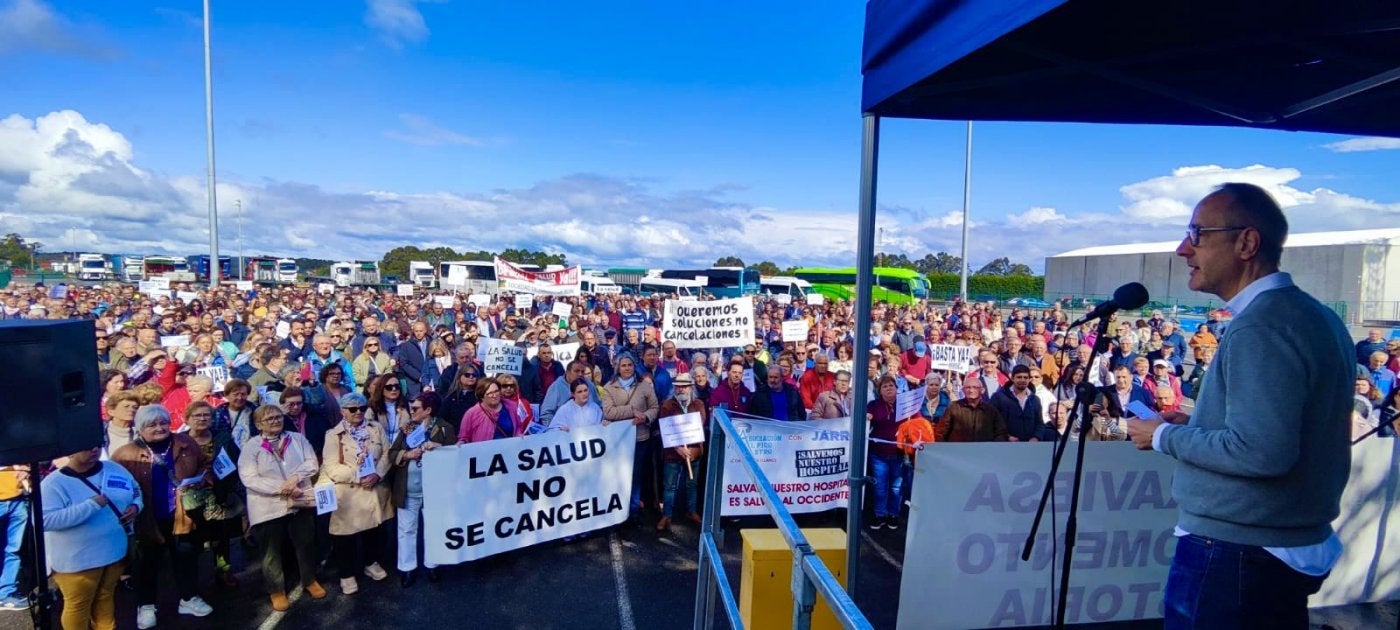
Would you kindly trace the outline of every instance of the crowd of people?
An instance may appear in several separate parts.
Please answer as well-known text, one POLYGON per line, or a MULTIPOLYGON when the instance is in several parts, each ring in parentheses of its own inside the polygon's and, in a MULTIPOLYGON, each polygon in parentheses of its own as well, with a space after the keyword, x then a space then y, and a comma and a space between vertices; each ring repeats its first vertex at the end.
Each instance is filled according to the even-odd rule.
MULTIPOLYGON (((259 564, 273 610, 287 610, 287 568, 313 600, 328 596, 317 579, 318 564, 333 566, 343 596, 355 594, 361 577, 382 581, 391 555, 402 586, 439 578, 436 568, 419 560, 423 453, 438 447, 620 422, 637 426, 630 519, 665 533, 677 518, 700 523, 704 443, 662 449, 657 419, 726 406, 731 412, 786 422, 852 416, 855 312, 851 303, 755 298, 755 344, 682 351, 661 339, 663 296, 537 297, 528 311, 517 311, 509 294, 479 307, 458 297, 448 305, 423 291, 412 297, 355 288, 320 294, 309 288, 174 287, 194 299, 142 294, 126 284, 56 290, 39 287, 4 291, 0 319, 90 319, 95 325, 105 442, 34 472, 20 466, 0 470, 0 513, 10 534, 0 581, 0 609, 28 606, 16 589, 25 495, 39 476, 53 578, 63 595, 64 628, 113 627, 113 592, 125 579, 136 592, 138 628, 156 624, 156 586, 167 555, 179 595, 178 614, 211 615, 197 570, 200 553, 214 555, 214 585, 236 585, 231 547, 240 543, 259 564), (506 339, 531 351, 518 374, 486 374, 480 351, 485 338, 506 339), (337 510, 317 516, 315 488, 333 485, 337 510), (782 322, 802 319, 809 323, 806 341, 783 341, 782 322), (578 343, 568 361, 557 359, 553 348, 578 343), (558 300, 573 305, 568 318, 553 314, 558 300)), ((897 529, 914 458, 927 443, 983 441, 1031 442, 1055 439, 1067 431, 1079 383, 1094 385, 1094 402, 1083 412, 1090 440, 1127 440, 1124 420, 1142 408, 1177 412, 1207 372, 1227 322, 1217 312, 1189 335, 1158 311, 1145 318, 1124 317, 1109 329, 1108 350, 1091 362, 1092 331, 1068 328, 1069 315, 1057 303, 1046 310, 1000 309, 991 303, 873 305, 867 390, 874 529, 897 529), (961 371, 931 369, 931 345, 974 346, 977 363, 961 371), (898 417, 897 397, 910 390, 925 392, 913 417, 898 417)), ((1394 401, 1400 344, 1374 338, 1358 345, 1358 402, 1366 381, 1369 401, 1394 401)))

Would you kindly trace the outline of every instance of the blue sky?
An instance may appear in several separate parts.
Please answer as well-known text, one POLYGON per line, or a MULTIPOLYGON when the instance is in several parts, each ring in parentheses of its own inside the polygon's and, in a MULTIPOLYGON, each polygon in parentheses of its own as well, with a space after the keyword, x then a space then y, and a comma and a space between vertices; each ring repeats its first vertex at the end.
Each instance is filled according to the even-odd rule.
MULTIPOLYGON (((862 2, 536 3, 387 0, 288 3, 214 0, 214 53, 221 248, 237 251, 235 200, 242 200, 244 252, 374 260, 396 244, 447 245, 460 249, 527 247, 567 253, 571 261, 662 266, 708 264, 724 253, 785 264, 853 264, 859 152, 862 2)), ((199 1, 134 3, 0 0, 0 222, 55 249, 196 253, 206 246, 204 110, 199 1)), ((1399 144, 1311 134, 1192 128, 977 123, 973 167, 973 265, 1004 255, 1040 270, 1045 255, 1090 245, 1177 238, 1194 201, 1216 183, 1242 179, 1266 185, 1288 208, 1297 232, 1400 226, 1399 144)), ((886 250, 917 256, 960 246, 964 123, 886 120, 879 195, 886 250)))

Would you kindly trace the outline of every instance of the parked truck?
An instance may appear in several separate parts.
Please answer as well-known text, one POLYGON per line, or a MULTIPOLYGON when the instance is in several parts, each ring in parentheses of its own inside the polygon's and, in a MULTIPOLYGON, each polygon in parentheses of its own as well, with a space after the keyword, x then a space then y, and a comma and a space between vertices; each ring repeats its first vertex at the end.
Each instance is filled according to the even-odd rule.
POLYGON ((138 282, 144 278, 144 257, 140 256, 126 255, 121 255, 116 257, 114 264, 115 272, 121 282, 130 283, 134 283, 138 282))
POLYGON ((418 287, 431 288, 436 287, 437 281, 433 266, 430 262, 424 261, 410 261, 409 266, 408 275, 411 283, 418 287))
POLYGON ((143 275, 141 279, 150 280, 158 278, 166 278, 173 282, 195 282, 195 274, 190 271, 188 261, 183 258, 164 256, 148 256, 143 259, 143 275))
POLYGON ((276 259, 276 282, 280 284, 293 284, 298 281, 299 267, 295 259, 286 258, 276 259))
POLYGON ((333 263, 330 268, 332 282, 338 287, 367 286, 380 286, 380 276, 378 262, 368 262, 364 261, 344 262, 333 263))
MULTIPOLYGON (((186 258, 189 269, 195 276, 196 281, 205 282, 210 281, 210 255, 193 255, 186 258)), ((231 256, 219 256, 219 276, 222 281, 231 280, 233 265, 231 256)))
POLYGON ((113 278, 111 263, 102 254, 79 254, 77 276, 79 280, 106 281, 113 278))

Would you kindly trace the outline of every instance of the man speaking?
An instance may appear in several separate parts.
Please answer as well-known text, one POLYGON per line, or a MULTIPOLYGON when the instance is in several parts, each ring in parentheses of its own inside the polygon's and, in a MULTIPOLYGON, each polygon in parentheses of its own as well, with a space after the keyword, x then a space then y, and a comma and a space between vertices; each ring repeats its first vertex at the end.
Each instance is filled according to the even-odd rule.
POLYGON ((1186 237, 1175 252, 1190 266, 1189 288, 1220 296, 1235 316, 1201 385, 1193 416, 1164 412, 1165 423, 1155 419, 1129 422, 1128 432, 1139 449, 1154 449, 1178 459, 1172 491, 1179 506, 1178 541, 1164 594, 1165 628, 1308 628, 1307 596, 1317 591, 1341 554, 1341 543, 1331 526, 1350 472, 1349 427, 1354 370, 1353 344, 1341 320, 1328 308, 1298 288, 1279 267, 1288 224, 1279 206, 1261 187, 1230 182, 1207 196, 1196 205, 1186 237))

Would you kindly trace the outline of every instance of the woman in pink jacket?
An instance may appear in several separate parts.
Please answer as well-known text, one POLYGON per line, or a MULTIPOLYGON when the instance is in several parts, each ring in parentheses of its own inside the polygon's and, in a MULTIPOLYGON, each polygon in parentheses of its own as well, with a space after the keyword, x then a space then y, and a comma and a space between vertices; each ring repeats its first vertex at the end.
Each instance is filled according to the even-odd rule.
POLYGON ((501 389, 494 376, 478 380, 476 387, 476 394, 479 402, 468 410, 463 416, 458 434, 458 444, 470 443, 517 436, 521 435, 525 428, 524 418, 520 417, 513 405, 508 405, 503 402, 501 389))

